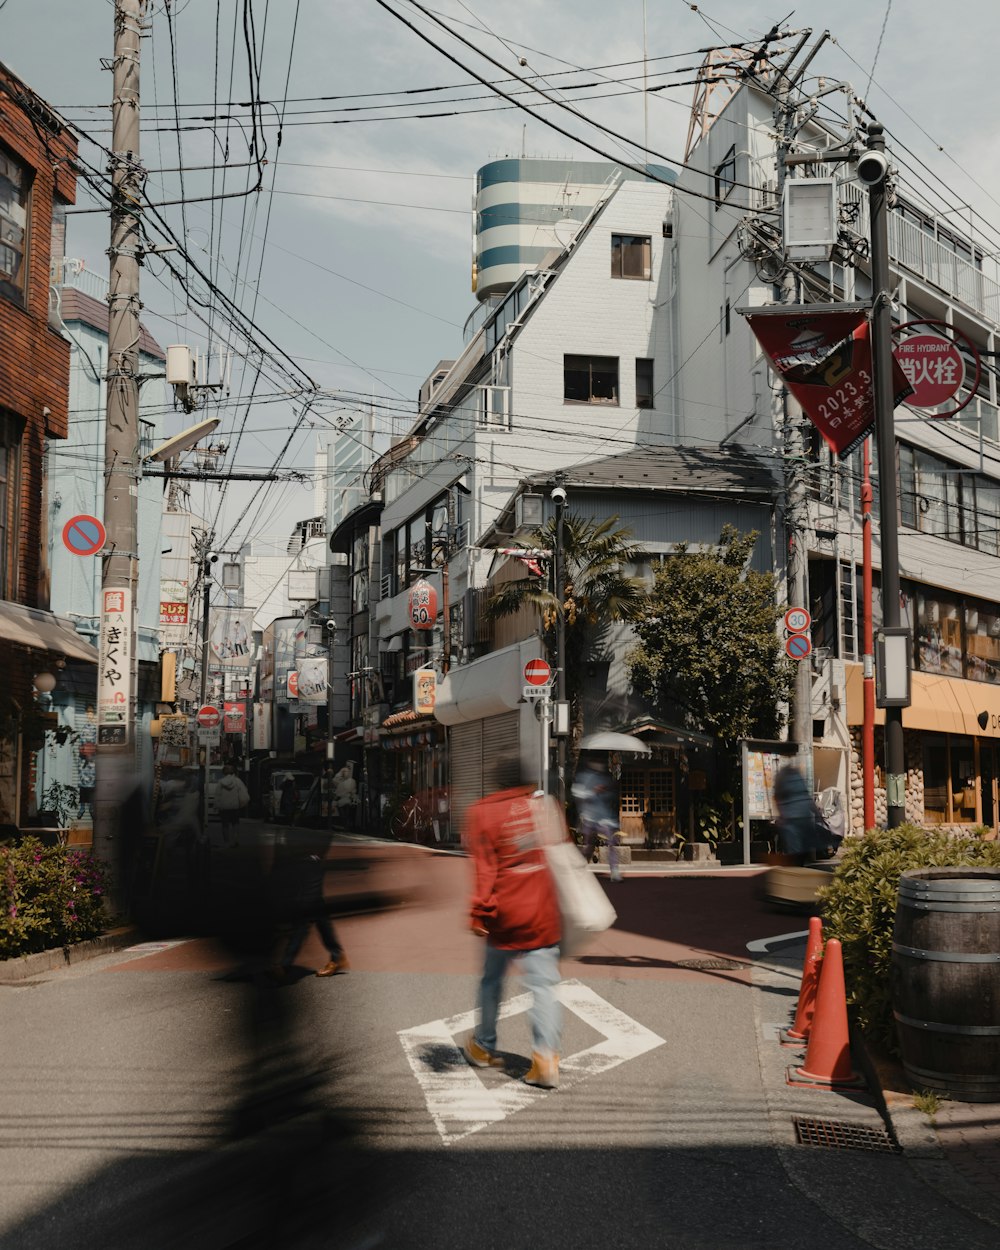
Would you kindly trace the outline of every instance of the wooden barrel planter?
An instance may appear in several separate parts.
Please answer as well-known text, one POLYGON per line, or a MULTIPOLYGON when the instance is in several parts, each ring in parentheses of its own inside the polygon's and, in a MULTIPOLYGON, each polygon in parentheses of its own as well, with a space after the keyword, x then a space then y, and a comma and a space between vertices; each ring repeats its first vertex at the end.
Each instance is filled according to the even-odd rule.
POLYGON ((893 1008, 906 1076, 915 1088, 940 1092, 965 1102, 1000 1102, 1000 869, 985 867, 943 867, 909 870, 900 879, 893 939, 891 976, 893 1008))

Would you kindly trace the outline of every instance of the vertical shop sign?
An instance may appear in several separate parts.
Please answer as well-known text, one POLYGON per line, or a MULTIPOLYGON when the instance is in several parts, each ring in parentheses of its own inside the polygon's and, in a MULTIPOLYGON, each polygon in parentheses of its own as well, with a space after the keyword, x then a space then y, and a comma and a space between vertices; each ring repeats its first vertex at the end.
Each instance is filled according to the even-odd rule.
POLYGON ((120 744, 126 742, 128 703, 130 686, 129 657, 131 653, 132 610, 131 591, 127 589, 104 589, 102 593, 102 628, 100 632, 101 646, 99 661, 97 727, 118 726, 118 733, 98 735, 100 741, 120 744))

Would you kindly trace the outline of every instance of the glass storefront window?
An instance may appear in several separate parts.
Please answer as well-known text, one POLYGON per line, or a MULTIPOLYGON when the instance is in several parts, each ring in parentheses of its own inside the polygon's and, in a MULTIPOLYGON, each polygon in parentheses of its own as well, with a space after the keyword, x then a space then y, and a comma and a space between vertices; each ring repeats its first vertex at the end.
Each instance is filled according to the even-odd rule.
POLYGON ((970 737, 950 736, 952 823, 975 824, 976 806, 976 775, 973 739, 970 737))

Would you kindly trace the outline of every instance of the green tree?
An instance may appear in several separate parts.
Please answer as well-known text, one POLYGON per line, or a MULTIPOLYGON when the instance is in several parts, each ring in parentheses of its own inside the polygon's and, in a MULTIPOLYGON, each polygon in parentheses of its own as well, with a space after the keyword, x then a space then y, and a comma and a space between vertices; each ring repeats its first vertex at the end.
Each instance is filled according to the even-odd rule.
POLYGON ((740 534, 733 526, 724 527, 718 548, 693 551, 681 543, 659 569, 645 611, 633 623, 640 642, 626 660, 634 688, 667 720, 715 736, 729 747, 741 737, 776 738, 783 722, 779 705, 789 698, 792 664, 783 656, 778 632, 774 577, 748 568, 757 533, 740 534))
MULTIPOLYGON (((644 612, 647 594, 641 580, 627 575, 622 567, 636 560, 640 550, 632 539, 632 530, 617 524, 617 515, 600 521, 567 511, 563 521, 564 582, 561 596, 554 593, 549 581, 536 575, 521 577, 502 585, 487 603, 487 616, 496 619, 514 614, 527 604, 537 607, 545 640, 550 649, 554 647, 559 613, 563 613, 566 627, 566 692, 571 705, 574 741, 578 740, 582 727, 582 692, 584 664, 598 656, 613 623, 638 620, 644 612)), ((525 538, 523 546, 550 552, 555 549, 555 522, 554 518, 525 538)))

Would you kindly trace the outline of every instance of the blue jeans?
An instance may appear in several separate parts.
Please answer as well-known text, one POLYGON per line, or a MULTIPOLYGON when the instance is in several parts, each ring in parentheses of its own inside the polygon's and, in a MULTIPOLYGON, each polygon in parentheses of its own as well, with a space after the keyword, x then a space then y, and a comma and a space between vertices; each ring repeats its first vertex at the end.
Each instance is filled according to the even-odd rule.
POLYGON ((495 1051, 497 1043, 497 1022, 504 975, 511 960, 520 959, 523 978, 534 998, 529 1013, 534 1051, 546 1057, 558 1054, 561 1034, 562 1010, 554 991, 560 980, 558 945, 528 950, 503 950, 487 944, 478 1002, 480 1018, 475 1038, 479 1045, 490 1051, 495 1051))

